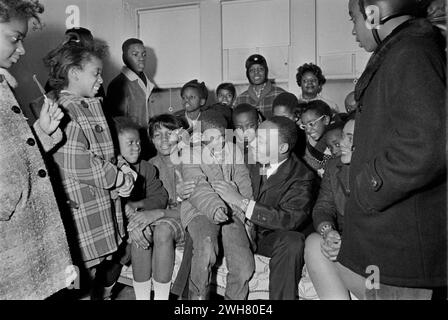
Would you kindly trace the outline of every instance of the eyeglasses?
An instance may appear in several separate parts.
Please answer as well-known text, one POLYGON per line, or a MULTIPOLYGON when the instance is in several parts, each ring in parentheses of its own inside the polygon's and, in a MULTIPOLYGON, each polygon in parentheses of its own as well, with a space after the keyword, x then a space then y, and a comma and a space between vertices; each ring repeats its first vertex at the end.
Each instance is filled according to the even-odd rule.
POLYGON ((316 127, 317 122, 324 118, 325 116, 326 115, 322 115, 322 116, 313 121, 311 121, 306 124, 301 124, 299 125, 300 129, 305 130, 308 128, 308 129, 312 129, 316 127))

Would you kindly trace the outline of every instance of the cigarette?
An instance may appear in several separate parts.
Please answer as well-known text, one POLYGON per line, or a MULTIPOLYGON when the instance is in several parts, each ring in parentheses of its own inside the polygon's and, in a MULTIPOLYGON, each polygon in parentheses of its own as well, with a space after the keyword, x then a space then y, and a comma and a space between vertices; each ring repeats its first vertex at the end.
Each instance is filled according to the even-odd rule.
POLYGON ((34 82, 36 83, 41 93, 45 98, 46 99, 48 100, 48 97, 47 97, 44 89, 38 80, 36 75, 34 73, 33 78, 34 82))

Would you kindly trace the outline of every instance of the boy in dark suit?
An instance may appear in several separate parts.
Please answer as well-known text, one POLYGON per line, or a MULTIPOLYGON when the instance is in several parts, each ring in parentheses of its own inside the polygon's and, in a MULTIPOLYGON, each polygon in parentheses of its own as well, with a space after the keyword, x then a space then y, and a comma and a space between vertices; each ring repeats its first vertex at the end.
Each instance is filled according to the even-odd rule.
POLYGON ((297 132, 294 122, 284 117, 274 117, 261 124, 257 133, 257 164, 249 166, 254 194, 254 201, 247 200, 231 185, 222 181, 212 183, 213 188, 227 203, 239 206, 245 213, 248 220, 255 225, 253 235, 255 235, 256 253, 270 257, 270 277, 269 282, 270 300, 289 300, 296 299, 298 284, 300 280, 303 264, 304 235, 301 233, 308 225, 314 197, 312 193, 315 176, 292 152, 297 140, 297 132))

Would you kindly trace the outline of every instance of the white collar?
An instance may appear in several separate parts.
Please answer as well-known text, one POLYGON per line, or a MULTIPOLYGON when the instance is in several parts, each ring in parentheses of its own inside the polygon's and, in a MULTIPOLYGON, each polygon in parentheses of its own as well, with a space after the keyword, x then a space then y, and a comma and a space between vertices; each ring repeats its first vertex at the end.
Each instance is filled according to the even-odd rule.
POLYGON ((189 127, 191 127, 195 126, 198 121, 199 118, 201 114, 201 112, 199 112, 198 117, 197 115, 196 119, 193 119, 189 117, 187 111, 185 111, 185 116, 189 125, 189 127))
POLYGON ((2 75, 8 83, 9 86, 14 89, 18 87, 18 83, 16 79, 11 75, 7 69, 1 68, 0 69, 0 75, 2 75))
POLYGON ((268 169, 267 167, 266 174, 267 178, 268 178, 275 174, 280 166, 288 160, 288 158, 278 163, 273 164, 272 163, 268 169))
POLYGON ((143 89, 147 92, 149 91, 150 92, 153 90, 155 85, 150 81, 146 75, 145 73, 144 76, 146 79, 147 84, 145 87, 145 85, 140 77, 133 71, 126 66, 123 66, 122 70, 121 72, 127 77, 129 81, 138 81, 138 82, 142 88, 143 89))

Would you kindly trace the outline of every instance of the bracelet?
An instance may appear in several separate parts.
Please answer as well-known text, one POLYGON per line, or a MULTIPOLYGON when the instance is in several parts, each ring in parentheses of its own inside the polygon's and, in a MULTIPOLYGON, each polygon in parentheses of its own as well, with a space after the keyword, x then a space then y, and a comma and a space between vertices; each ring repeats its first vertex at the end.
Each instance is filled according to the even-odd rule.
POLYGON ((329 232, 333 230, 333 227, 329 224, 325 224, 322 228, 321 226, 320 233, 322 237, 325 237, 328 233, 329 232))

